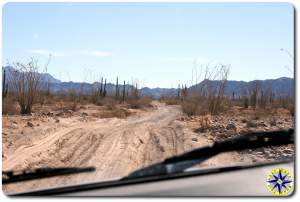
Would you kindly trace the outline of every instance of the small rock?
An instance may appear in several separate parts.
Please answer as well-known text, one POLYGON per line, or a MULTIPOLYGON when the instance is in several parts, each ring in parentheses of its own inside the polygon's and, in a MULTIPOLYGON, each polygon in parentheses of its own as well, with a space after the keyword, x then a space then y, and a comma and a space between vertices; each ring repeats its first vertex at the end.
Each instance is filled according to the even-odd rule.
POLYGON ((196 138, 192 138, 192 142, 193 141, 197 142, 199 140, 196 138))
POLYGON ((64 114, 64 112, 62 111, 57 113, 56 112, 55 116, 63 116, 64 114))
POLYGON ((45 115, 49 116, 53 116, 53 113, 51 112, 49 112, 45 115))
POLYGON ((82 112, 81 116, 87 116, 89 115, 85 112, 82 112))
POLYGON ((276 126, 276 120, 274 119, 270 121, 270 125, 272 126, 276 126))
POLYGON ((267 127, 267 125, 262 121, 258 123, 257 122, 257 126, 263 127, 267 127))
POLYGON ((248 121, 247 123, 247 127, 253 127, 253 128, 257 127, 257 123, 254 121, 248 121))
POLYGON ((273 158, 275 157, 275 155, 270 153, 268 153, 268 157, 273 158))
POLYGON ((27 122, 27 126, 32 127, 34 126, 33 123, 29 122, 27 122))
POLYGON ((17 129, 18 127, 19 126, 15 123, 12 123, 12 128, 17 129))
POLYGON ((72 114, 73 114, 74 111, 72 110, 67 110, 67 113, 72 114))
POLYGON ((248 121, 246 119, 242 119, 241 121, 242 123, 246 123, 248 121))
POLYGON ((59 123, 60 121, 61 120, 57 119, 56 118, 55 123, 59 123))
POLYGON ((289 149, 285 149, 284 151, 283 149, 283 152, 289 154, 293 154, 294 152, 294 151, 289 149))
POLYGON ((236 130, 237 129, 235 124, 233 123, 229 123, 226 127, 227 130, 236 130))
POLYGON ((143 144, 144 143, 142 139, 138 138, 141 144, 143 144))

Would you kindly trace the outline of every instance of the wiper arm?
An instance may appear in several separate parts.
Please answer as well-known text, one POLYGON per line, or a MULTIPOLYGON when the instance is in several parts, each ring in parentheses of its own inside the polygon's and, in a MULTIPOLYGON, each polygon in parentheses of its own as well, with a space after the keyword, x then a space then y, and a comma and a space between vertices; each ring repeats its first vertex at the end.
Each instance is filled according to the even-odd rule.
POLYGON ((233 151, 238 151, 248 149, 253 149, 261 147, 270 146, 276 146, 290 144, 294 142, 294 129, 287 130, 283 130, 267 132, 260 132, 250 133, 245 135, 241 135, 224 141, 214 143, 213 145, 199 148, 183 154, 164 160, 163 162, 146 167, 133 172, 123 179, 145 177, 151 176, 160 175, 172 174, 181 172, 214 156, 221 153, 233 151))
POLYGON ((44 168, 40 168, 32 170, 11 171, 3 171, 2 174, 2 184, 5 184, 18 182, 30 180, 45 178, 56 176, 72 174, 86 172, 91 172, 95 171, 95 167, 86 167, 82 168, 78 167, 58 167, 56 168, 46 167, 44 168))

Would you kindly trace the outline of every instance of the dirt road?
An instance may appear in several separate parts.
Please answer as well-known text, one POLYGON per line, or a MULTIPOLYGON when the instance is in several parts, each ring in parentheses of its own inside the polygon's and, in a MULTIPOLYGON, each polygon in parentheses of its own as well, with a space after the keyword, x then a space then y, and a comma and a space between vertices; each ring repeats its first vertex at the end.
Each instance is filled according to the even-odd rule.
MULTIPOLYGON (((34 168, 46 166, 55 167, 60 166, 75 166, 79 167, 92 166, 96 168, 95 172, 43 179, 8 185, 4 186, 4 192, 24 191, 68 184, 73 184, 93 181, 106 180, 112 178, 124 176, 128 174, 134 170, 159 161, 170 156, 178 154, 196 147, 207 145, 209 141, 188 129, 178 118, 181 114, 180 106, 169 106, 159 103, 155 103, 156 110, 137 114, 124 119, 112 118, 83 122, 74 122, 53 132, 48 134, 29 145, 23 145, 19 147, 12 153, 3 160, 3 170, 34 168)), ((240 157, 237 153, 232 153, 219 156, 205 163, 205 165, 215 165, 225 163, 238 161, 240 157)))

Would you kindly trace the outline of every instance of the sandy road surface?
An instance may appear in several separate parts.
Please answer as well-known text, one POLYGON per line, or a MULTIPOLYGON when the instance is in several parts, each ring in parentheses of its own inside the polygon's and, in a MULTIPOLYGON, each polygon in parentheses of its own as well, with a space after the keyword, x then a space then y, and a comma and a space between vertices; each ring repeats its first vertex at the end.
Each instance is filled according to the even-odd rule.
MULTIPOLYGON (((23 191, 61 185, 103 180, 116 177, 124 176, 136 169, 162 160, 167 157, 178 154, 209 143, 209 141, 186 128, 184 124, 176 119, 182 114, 179 106, 168 106, 158 103, 156 105, 157 109, 150 112, 141 113, 124 119, 111 118, 109 119, 100 119, 93 121, 76 123, 76 122, 49 134, 29 145, 23 145, 18 148, 3 161, 3 170, 34 168, 45 166, 76 166, 80 167, 87 166, 92 166, 96 167, 96 172, 79 174, 31 181, 8 185, 3 188, 5 192, 23 191)), ((219 156, 216 158, 205 163, 207 165, 213 165, 231 162, 239 159, 238 153, 232 153, 219 156)))

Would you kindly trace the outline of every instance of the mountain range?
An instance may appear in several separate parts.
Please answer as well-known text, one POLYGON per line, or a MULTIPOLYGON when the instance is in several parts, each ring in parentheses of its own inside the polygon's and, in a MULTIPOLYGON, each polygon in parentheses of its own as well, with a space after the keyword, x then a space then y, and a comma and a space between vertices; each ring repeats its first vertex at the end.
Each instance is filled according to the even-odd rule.
MULTIPOLYGON (((294 91, 294 79, 292 78, 282 77, 275 79, 255 80, 247 82, 243 81, 228 80, 224 91, 226 96, 233 96, 233 92, 235 96, 242 96, 244 92, 251 88, 255 83, 259 83, 260 87, 265 91, 272 88, 272 93, 276 96, 289 96, 293 95, 294 91)), ((42 80, 50 83, 50 90, 53 92, 66 92, 70 90, 80 91, 87 92, 91 92, 95 87, 100 86, 99 82, 92 83, 80 82, 63 82, 55 78, 48 73, 40 73, 42 80)), ((179 90, 175 88, 154 88, 144 87, 139 90, 140 94, 146 96, 150 96, 154 98, 158 98, 162 96, 176 96, 179 90)), ((204 85, 210 82, 211 86, 216 86, 222 81, 214 80, 205 80, 201 82, 186 89, 190 92, 194 92, 201 88, 204 85)), ((107 83, 106 89, 108 94, 114 94, 116 85, 111 83, 107 83)), ((1 69, 5 70, 8 78, 12 75, 11 72, 15 70, 10 66, 6 66, 1 69)), ((131 88, 131 85, 126 84, 125 89, 131 88)), ((119 84, 121 90, 123 85, 119 84)))

